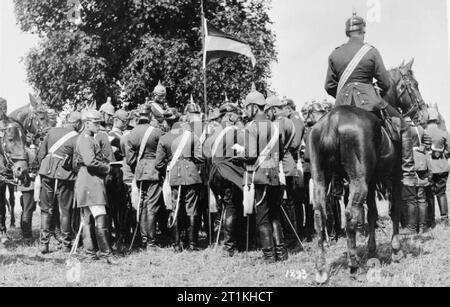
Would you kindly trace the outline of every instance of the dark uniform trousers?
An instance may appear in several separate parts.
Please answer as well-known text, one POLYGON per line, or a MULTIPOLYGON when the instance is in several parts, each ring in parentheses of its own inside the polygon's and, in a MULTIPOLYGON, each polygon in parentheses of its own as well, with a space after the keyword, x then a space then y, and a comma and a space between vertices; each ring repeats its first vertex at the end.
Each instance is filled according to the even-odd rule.
POLYGON ((70 247, 72 238, 71 216, 71 212, 73 204, 74 194, 74 187, 75 183, 72 181, 68 181, 58 180, 57 190, 55 195, 55 179, 53 179, 42 176, 41 179, 40 207, 41 207, 41 239, 40 237, 41 244, 49 244, 51 225, 54 216, 55 206, 59 208, 60 214, 61 231, 63 244, 66 247, 70 247))
POLYGON ((282 192, 281 187, 277 186, 255 185, 255 199, 257 204, 256 209, 256 223, 259 234, 260 244, 262 245, 264 254, 270 256, 274 249, 278 255, 284 247, 285 249, 283 232, 281 223, 282 209, 281 210, 282 192))
MULTIPOLYGON (((298 229, 298 225, 303 222, 303 218, 300 223, 297 213, 300 209, 303 216, 303 211, 301 207, 301 198, 300 177, 288 176, 286 179, 286 185, 287 199, 283 200, 282 204, 284 209, 287 214, 292 225, 296 229, 298 229)), ((284 233, 286 237, 287 243, 289 245, 295 245, 297 241, 294 233, 287 219, 283 214, 281 219, 283 226, 284 233)))
POLYGON ((140 218, 141 218, 140 228, 142 244, 145 248, 148 245, 155 246, 156 242, 156 223, 157 215, 161 210, 164 204, 162 196, 162 187, 160 183, 161 182, 143 181, 138 183, 138 187, 142 189, 143 204, 140 218))
POLYGON ((173 229, 174 237, 174 243, 175 247, 181 247, 181 234, 182 230, 187 230, 187 235, 186 240, 191 246, 189 247, 195 248, 198 241, 198 232, 196 226, 196 218, 198 214, 200 193, 203 184, 193 184, 195 185, 179 186, 172 186, 172 204, 178 204, 179 209, 173 229))
POLYGON ((36 203, 34 200, 34 191, 23 191, 20 200, 22 210, 21 219, 21 226, 22 232, 24 239, 32 239, 32 219, 33 215, 36 210, 36 203))
POLYGON ((110 174, 105 178, 105 184, 107 192, 108 199, 107 214, 111 217, 114 224, 114 228, 115 238, 118 241, 122 239, 126 238, 127 234, 126 226, 127 202, 127 190, 123 181, 123 170, 119 167, 115 166, 111 168, 110 174))
POLYGON ((443 173, 433 174, 430 187, 428 191, 427 199, 429 200, 428 219, 429 226, 433 226, 435 219, 435 195, 438 200, 438 203, 442 219, 443 218, 447 218, 449 213, 447 197, 447 192, 446 194, 447 186, 447 181, 449 176, 448 172, 443 173))
MULTIPOLYGON (((0 232, 6 232, 7 228, 6 227, 6 198, 4 197, 0 197, 0 232)), ((7 189, 7 185, 3 183, 0 183, 0 195, 5 195, 6 189, 7 189)))

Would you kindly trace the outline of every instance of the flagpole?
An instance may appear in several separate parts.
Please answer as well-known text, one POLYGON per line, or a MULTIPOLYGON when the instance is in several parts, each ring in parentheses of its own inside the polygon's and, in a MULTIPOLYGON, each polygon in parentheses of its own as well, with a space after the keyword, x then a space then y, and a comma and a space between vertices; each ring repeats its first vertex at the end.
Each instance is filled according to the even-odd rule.
MULTIPOLYGON (((207 76, 206 53, 206 21, 204 9, 204 0, 201 0, 201 24, 202 34, 203 56, 203 76, 204 98, 204 107, 205 121, 205 125, 204 129, 207 129, 208 123, 209 123, 207 95, 207 76)), ((210 184, 208 179, 207 185, 206 198, 207 202, 208 222, 209 246, 212 246, 212 235, 213 237, 212 221, 210 209, 210 184)), ((209 173, 208 163, 205 163, 206 173, 209 173)))

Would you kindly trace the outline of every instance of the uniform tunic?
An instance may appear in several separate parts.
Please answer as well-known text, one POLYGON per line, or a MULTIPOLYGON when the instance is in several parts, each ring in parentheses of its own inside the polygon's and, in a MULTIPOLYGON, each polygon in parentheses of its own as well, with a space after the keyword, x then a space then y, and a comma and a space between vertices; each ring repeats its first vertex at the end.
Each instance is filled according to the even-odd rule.
POLYGON ((109 162, 102 153, 100 145, 96 139, 88 134, 84 133, 78 140, 76 152, 76 160, 79 167, 78 176, 76 182, 76 193, 77 205, 81 208, 95 206, 106 206, 107 202, 104 178, 109 174, 110 170, 109 162))
POLYGON ((389 90, 391 85, 390 76, 386 69, 380 53, 376 48, 372 48, 362 59, 348 79, 341 92, 337 93, 339 83, 348 65, 356 54, 364 44, 363 40, 356 38, 350 38, 349 42, 345 44, 333 51, 329 58, 329 65, 326 79, 325 88, 328 94, 336 98, 336 106, 345 105, 354 105, 368 111, 372 111, 381 108, 385 108, 387 104, 381 97, 385 95, 389 90), (381 89, 381 95, 374 89, 373 82, 374 77, 378 81, 378 85, 381 89))

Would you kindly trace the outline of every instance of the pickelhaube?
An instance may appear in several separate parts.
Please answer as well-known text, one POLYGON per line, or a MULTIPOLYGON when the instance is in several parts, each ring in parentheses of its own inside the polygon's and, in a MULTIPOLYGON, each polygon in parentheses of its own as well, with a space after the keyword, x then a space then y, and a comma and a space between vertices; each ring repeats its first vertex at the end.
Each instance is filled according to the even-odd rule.
POLYGON ((201 114, 201 109, 199 105, 195 104, 192 94, 190 97, 190 101, 186 106, 184 112, 184 114, 190 113, 195 114, 201 114))
POLYGON ((159 81, 158 85, 154 88, 153 93, 154 95, 159 96, 166 96, 167 92, 166 88, 162 85, 161 81, 159 81))
POLYGON ((429 108, 428 111, 428 119, 429 123, 431 121, 438 121, 439 119, 439 113, 437 109, 433 108, 429 108))
POLYGON ((89 110, 84 114, 85 118, 86 121, 95 122, 100 122, 102 121, 102 117, 100 112, 96 110, 89 110))
POLYGON ((361 31, 365 31, 366 25, 366 24, 365 20, 361 17, 357 16, 357 14, 353 12, 353 16, 347 20, 346 25, 346 33, 348 37, 350 32, 361 31))
POLYGON ((111 101, 111 97, 108 97, 107 102, 100 107, 100 112, 102 112, 112 116, 114 116, 115 112, 115 108, 112 104, 111 101))
POLYGON ((139 106, 139 115, 144 115, 148 116, 151 112, 151 106, 148 104, 145 103, 139 106))
POLYGON ((124 122, 128 121, 129 119, 129 113, 122 109, 117 111, 116 112, 114 116, 114 118, 116 118, 124 122))
POLYGON ((265 109, 266 111, 272 108, 277 107, 283 107, 286 105, 285 101, 282 101, 279 97, 275 96, 269 96, 266 101, 267 103, 265 109))
POLYGON ((181 115, 180 114, 176 108, 170 108, 165 111, 164 116, 165 119, 171 121, 177 121, 179 120, 181 115))
POLYGON ((220 107, 219 112, 219 113, 223 115, 223 114, 230 113, 238 113, 239 110, 237 106, 231 103, 226 103, 220 107))
POLYGON ((249 105, 254 104, 260 106, 265 106, 266 104, 266 100, 263 94, 257 91, 256 88, 255 84, 253 82, 251 92, 248 94, 245 100, 244 108, 245 108, 249 105))
POLYGON ((296 109, 296 105, 293 99, 287 98, 282 99, 284 100, 285 105, 290 107, 295 110, 296 109))
POLYGON ((66 119, 66 123, 70 124, 74 124, 80 122, 82 119, 82 114, 80 112, 74 111, 69 114, 66 119))

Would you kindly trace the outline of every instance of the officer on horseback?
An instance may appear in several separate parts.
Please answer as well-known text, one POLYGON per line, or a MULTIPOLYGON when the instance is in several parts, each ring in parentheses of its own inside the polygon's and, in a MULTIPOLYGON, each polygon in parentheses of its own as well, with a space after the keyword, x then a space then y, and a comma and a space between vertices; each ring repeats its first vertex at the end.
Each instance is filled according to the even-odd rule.
POLYGON ((370 111, 378 112, 383 110, 392 118, 396 118, 401 121, 402 156, 403 186, 414 186, 417 180, 414 170, 413 150, 410 129, 398 111, 381 98, 387 94, 391 87, 391 77, 386 69, 379 51, 374 47, 364 42, 366 30, 366 24, 365 20, 354 13, 352 17, 346 23, 346 35, 350 38, 347 43, 335 49, 329 58, 329 66, 326 81, 325 88, 328 94, 336 98, 336 106, 347 105, 352 105, 370 111), (373 79, 377 79, 379 91, 376 90, 373 84, 373 79))

